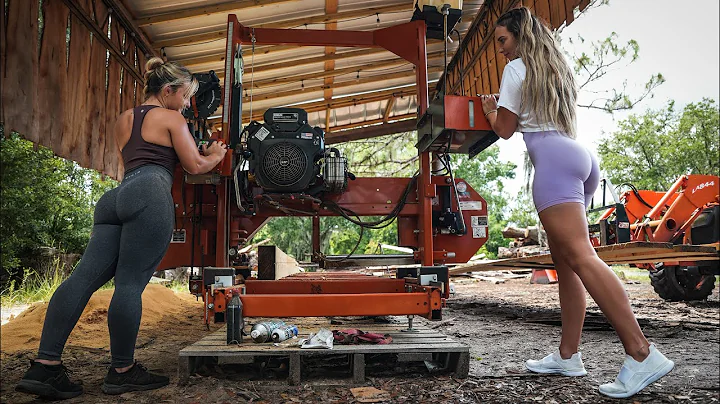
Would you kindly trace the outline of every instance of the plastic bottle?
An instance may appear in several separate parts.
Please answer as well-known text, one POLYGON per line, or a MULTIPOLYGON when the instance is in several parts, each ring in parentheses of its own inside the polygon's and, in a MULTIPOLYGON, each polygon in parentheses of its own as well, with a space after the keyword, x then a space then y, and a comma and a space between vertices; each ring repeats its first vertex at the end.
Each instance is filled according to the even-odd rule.
POLYGON ((227 344, 240 343, 242 342, 242 331, 243 327, 242 314, 242 302, 237 293, 234 293, 228 304, 226 310, 227 338, 227 344))
POLYGON ((286 324, 282 321, 270 321, 268 322, 258 323, 253 326, 251 330, 251 337, 255 343, 262 343, 266 342, 271 341, 272 337, 272 332, 276 329, 286 324))
POLYGON ((278 343, 286 340, 298 335, 299 331, 297 327, 293 325, 286 325, 278 328, 274 330, 271 335, 273 342, 278 343))

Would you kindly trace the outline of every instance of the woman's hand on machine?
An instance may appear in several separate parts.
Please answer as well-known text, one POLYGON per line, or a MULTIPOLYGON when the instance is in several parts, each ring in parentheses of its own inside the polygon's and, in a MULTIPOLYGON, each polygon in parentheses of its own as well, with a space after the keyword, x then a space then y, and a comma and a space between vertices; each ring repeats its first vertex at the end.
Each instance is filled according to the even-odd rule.
POLYGON ((214 155, 224 156, 227 151, 227 145, 225 145, 223 141, 219 140, 214 141, 208 146, 203 145, 203 155, 207 156, 214 155))
POLYGON ((482 104, 484 113, 487 118, 487 115, 493 112, 497 112, 497 100, 499 96, 498 94, 493 94, 491 95, 481 95, 482 104))
POLYGON ((223 141, 219 140, 217 140, 210 145, 208 149, 209 149, 210 154, 217 154, 223 156, 225 155, 227 151, 227 147, 223 141))

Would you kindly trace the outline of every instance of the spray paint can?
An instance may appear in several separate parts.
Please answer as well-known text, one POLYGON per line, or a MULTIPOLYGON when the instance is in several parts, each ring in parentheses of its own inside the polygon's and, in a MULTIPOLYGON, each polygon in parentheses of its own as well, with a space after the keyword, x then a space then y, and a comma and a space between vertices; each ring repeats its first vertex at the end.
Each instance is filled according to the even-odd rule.
POLYGON ((293 325, 286 325, 278 328, 273 331, 271 335, 273 342, 278 343, 286 340, 298 335, 299 331, 297 327, 293 325))
POLYGON ((226 310, 226 314, 227 336, 226 335, 227 344, 240 343, 242 342, 242 330, 244 326, 242 318, 242 303, 238 294, 234 291, 233 295, 228 304, 226 310))
POLYGON ((286 324, 282 321, 270 321, 268 322, 258 323, 253 326, 251 330, 251 337, 255 343, 262 343, 271 341, 272 337, 272 332, 276 329, 286 324))

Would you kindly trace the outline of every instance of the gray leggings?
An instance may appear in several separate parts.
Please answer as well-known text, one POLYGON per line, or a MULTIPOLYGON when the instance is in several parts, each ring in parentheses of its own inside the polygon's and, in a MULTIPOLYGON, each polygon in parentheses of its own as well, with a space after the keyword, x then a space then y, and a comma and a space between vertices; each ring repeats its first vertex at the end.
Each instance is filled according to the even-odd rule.
POLYGON ((171 192, 173 176, 163 167, 155 165, 144 165, 126 174, 122 184, 102 195, 95 208, 93 230, 85 252, 71 276, 61 284, 51 299, 47 311, 38 353, 38 359, 59 360, 67 340, 92 294, 114 277, 115 290, 108 310, 108 324, 112 359, 111 366, 118 368, 134 364, 134 350, 142 313, 141 295, 169 246, 174 222, 174 210, 171 192))

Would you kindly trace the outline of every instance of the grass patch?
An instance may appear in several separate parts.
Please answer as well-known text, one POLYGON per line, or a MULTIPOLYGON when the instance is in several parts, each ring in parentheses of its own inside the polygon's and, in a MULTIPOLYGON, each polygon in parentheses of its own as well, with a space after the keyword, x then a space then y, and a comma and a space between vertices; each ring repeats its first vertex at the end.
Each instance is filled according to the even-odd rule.
MULTIPOLYGON (((42 275, 30 268, 25 268, 23 275, 22 282, 11 281, 9 285, 0 292, 0 305, 7 307, 23 304, 29 304, 49 301, 55 291, 66 278, 62 270, 62 263, 56 258, 51 269, 42 275)), ((183 282, 173 281, 164 285, 177 293, 189 293, 188 282, 183 282)), ((99 288, 100 290, 109 289, 114 289, 114 280, 112 279, 99 288)))
POLYGON ((634 267, 630 267, 629 265, 612 265, 611 268, 620 279, 624 279, 636 281, 643 283, 650 283, 650 279, 648 274, 648 270, 634 267))
POLYGON ((7 307, 13 305, 24 304, 28 304, 36 302, 49 300, 57 288, 65 279, 65 277, 61 269, 60 259, 56 259, 51 270, 41 276, 34 270, 30 268, 24 268, 23 279, 20 285, 13 279, 5 289, 0 292, 0 305, 7 307))
POLYGON ((172 290, 176 293, 181 294, 189 294, 190 290, 189 289, 189 283, 187 282, 183 282, 175 280, 165 285, 167 287, 172 290))

